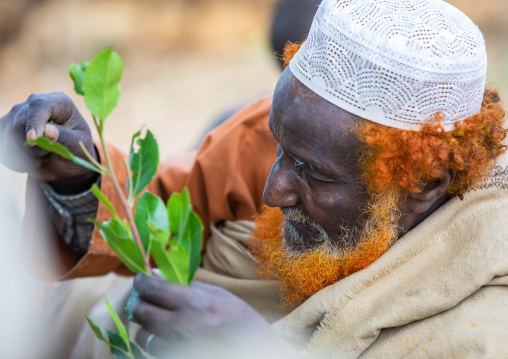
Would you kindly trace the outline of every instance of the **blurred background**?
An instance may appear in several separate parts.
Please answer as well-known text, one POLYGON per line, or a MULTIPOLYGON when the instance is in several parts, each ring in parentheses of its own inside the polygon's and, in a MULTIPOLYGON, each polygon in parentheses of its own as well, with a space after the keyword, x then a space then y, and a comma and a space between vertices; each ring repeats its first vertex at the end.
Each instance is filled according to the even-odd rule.
MULTIPOLYGON (((280 72, 268 39, 276 0, 0 0, 0 115, 6 114, 14 104, 24 101, 31 92, 63 91, 72 97, 85 117, 89 117, 82 100, 73 94, 72 84, 67 73, 69 62, 89 61, 97 51, 113 45, 124 60, 125 69, 122 83, 122 97, 106 128, 106 137, 127 152, 131 136, 144 123, 157 135, 162 158, 172 154, 184 152, 196 146, 205 130, 224 113, 272 91, 280 72)), ((489 57, 489 73, 488 82, 501 88, 506 97, 508 90, 508 0, 491 0, 480 2, 473 0, 450 0, 449 2, 463 11, 478 25, 485 35, 489 57)), ((15 181, 18 188, 24 188, 21 180, 15 181)))
MULTIPOLYGON (((4 0, 0 0, 0 116, 6 114, 14 104, 25 101, 31 92, 63 91, 72 97, 85 118, 90 119, 81 98, 75 95, 68 71, 69 62, 89 61, 97 51, 112 45, 123 58, 125 68, 120 102, 106 126, 106 138, 127 152, 132 134, 144 123, 158 138, 162 158, 196 148, 206 129, 226 114, 261 96, 271 93, 281 71, 270 45, 269 37, 276 0, 4 0)), ((504 96, 508 96, 508 0, 449 0, 451 4, 463 11, 480 27, 485 36, 489 58, 488 84, 499 87, 504 96)), ((24 279, 26 284, 21 290, 35 286, 19 266, 15 242, 23 211, 25 176, 11 172, 0 166, 0 186, 5 186, 0 195, 0 208, 10 215, 3 216, 2 233, 10 245, 1 252, 0 262, 10 271, 2 269, 2 284, 24 279), (21 276, 7 277, 13 270, 21 276)), ((17 344, 16 317, 12 317, 12 305, 21 304, 22 292, 14 292, 0 303, 0 316, 9 324, 0 326, 1 337, 16 350, 17 344)), ((308 11, 309 6, 315 9, 316 0, 295 0, 299 5, 284 11, 308 11)), ((283 25, 284 19, 278 19, 276 25, 283 25)))

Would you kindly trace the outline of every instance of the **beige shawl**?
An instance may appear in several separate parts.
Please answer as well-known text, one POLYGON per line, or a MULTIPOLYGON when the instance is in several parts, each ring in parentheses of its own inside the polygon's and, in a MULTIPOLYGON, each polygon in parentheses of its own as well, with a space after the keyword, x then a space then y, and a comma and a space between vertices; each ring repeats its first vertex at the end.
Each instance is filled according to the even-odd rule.
MULTIPOLYGON (((490 178, 465 196, 463 200, 455 198, 445 204, 414 229, 407 233, 387 252, 371 266, 320 291, 297 308, 280 307, 277 282, 257 280, 255 262, 245 247, 254 223, 246 221, 227 222, 221 228, 214 226, 204 259, 204 268, 198 272, 196 279, 202 281, 223 286, 246 301, 269 320, 280 334, 309 357, 328 358, 508 358, 508 346, 504 343, 508 337, 508 192, 508 164, 496 167, 490 178)), ((55 315, 60 318, 76 306, 80 293, 90 295, 90 287, 97 292, 104 291, 120 312, 124 305, 133 280, 110 275, 100 279, 77 280, 68 285, 67 301, 61 302, 55 315)), ((80 332, 72 358, 109 358, 108 347, 94 339, 90 329, 85 325, 80 332)), ((102 326, 114 328, 104 309, 101 300, 90 312, 91 317, 102 326)), ((71 343, 79 335, 66 331, 71 343)))

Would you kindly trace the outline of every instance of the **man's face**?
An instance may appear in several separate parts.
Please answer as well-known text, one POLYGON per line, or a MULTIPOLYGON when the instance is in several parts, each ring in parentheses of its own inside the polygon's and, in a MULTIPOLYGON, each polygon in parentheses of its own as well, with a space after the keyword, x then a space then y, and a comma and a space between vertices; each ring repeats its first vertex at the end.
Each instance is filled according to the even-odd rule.
POLYGON ((263 199, 269 207, 280 207, 285 216, 284 231, 284 244, 296 252, 300 252, 325 244, 324 241, 330 241, 334 248, 347 249, 356 244, 357 236, 351 234, 359 233, 367 216, 364 212, 367 198, 357 165, 361 155, 362 145, 351 129, 360 119, 350 113, 339 108, 315 94, 298 81, 287 68, 280 79, 275 92, 269 120, 270 129, 278 142, 277 157, 266 184, 263 199))

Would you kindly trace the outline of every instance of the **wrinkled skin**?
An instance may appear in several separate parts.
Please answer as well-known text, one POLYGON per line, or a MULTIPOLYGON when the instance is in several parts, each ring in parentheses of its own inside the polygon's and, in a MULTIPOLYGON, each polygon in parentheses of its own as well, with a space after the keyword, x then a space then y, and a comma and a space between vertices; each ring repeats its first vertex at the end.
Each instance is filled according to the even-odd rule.
MULTIPOLYGON (((363 146, 349 128, 360 119, 319 97, 302 85, 287 69, 279 81, 274 97, 269 122, 272 133, 279 143, 276 161, 273 166, 265 187, 264 200, 267 206, 297 208, 309 215, 324 228, 331 240, 340 241, 340 233, 337 223, 345 222, 361 227, 365 216, 362 210, 367 197, 357 166, 358 161, 363 152, 363 146)), ((191 350, 197 346, 217 349, 213 345, 214 341, 224 342, 227 337, 235 343, 235 336, 240 341, 246 337, 254 338, 258 344, 255 348, 269 348, 273 354, 277 348, 294 358, 299 357, 275 333, 266 322, 243 302, 222 289, 197 283, 188 289, 145 276, 138 276, 134 288, 140 288, 141 284, 152 287, 135 305, 136 318, 145 328, 138 333, 137 341, 143 348, 150 333, 157 334, 150 347, 155 353, 166 352, 181 344, 191 350), (270 333, 258 338, 259 333, 270 333)), ((404 216, 400 225, 410 229, 443 202, 442 197, 451 182, 449 178, 437 183, 429 184, 421 194, 407 199, 401 206, 404 216)), ((304 226, 289 222, 306 240, 300 251, 312 247, 312 230, 304 226)), ((243 348, 241 352, 248 353, 255 349, 243 348)), ((260 358, 266 356, 254 355, 260 358)))
POLYGON ((221 288, 195 281, 188 287, 168 282, 159 277, 137 274, 134 283, 134 288, 139 294, 133 305, 133 315, 135 320, 144 327, 137 332, 136 341, 142 348, 159 357, 198 358, 206 357, 213 358, 300 358, 299 354, 276 334, 269 324, 247 304, 229 292, 221 288), (150 342, 150 347, 146 348, 147 338, 154 332, 157 336, 150 342))
POLYGON ((23 103, 14 106, 8 114, 0 118, 0 162, 7 167, 15 171, 28 173, 31 177, 51 183, 56 190, 63 194, 72 194, 79 193, 89 188, 97 178, 97 174, 59 156, 47 152, 36 146, 25 146, 27 140, 35 139, 45 134, 50 140, 54 140, 68 147, 71 152, 80 157, 86 158, 79 144, 81 140, 89 153, 97 157, 89 127, 69 97, 59 92, 48 94, 33 94, 23 103), (19 155, 15 158, 10 154, 15 153, 19 155))
MULTIPOLYGON (((264 193, 264 201, 268 206, 296 208, 309 215, 324 228, 330 238, 340 244, 339 224, 345 222, 350 225, 361 227, 364 220, 363 208, 367 197, 356 166, 363 150, 362 145, 347 127, 359 120, 353 115, 333 105, 311 92, 286 70, 279 81, 274 96, 269 123, 274 136, 279 142, 276 161, 268 178, 264 193)), ((143 327, 137 335, 137 341, 143 348, 150 333, 157 334, 150 348, 154 354, 184 351, 185 357, 197 354, 216 354, 222 358, 232 353, 239 357, 269 358, 272 353, 278 358, 296 358, 300 355, 276 334, 267 322, 243 301, 221 288, 196 282, 188 288, 168 283, 157 277, 137 275, 134 286, 141 295, 134 305, 134 316, 143 327)), ((2 140, 2 163, 18 171, 27 171, 32 176, 51 182, 65 192, 76 193, 88 188, 94 180, 90 172, 34 147, 22 147, 29 136, 42 136, 46 123, 52 118, 59 133, 58 140, 80 155, 78 140, 82 140, 89 151, 93 153, 90 131, 70 100, 60 92, 47 95, 32 95, 25 103, 16 106, 0 120, 0 133, 2 140), (31 159, 29 166, 9 162, 5 150, 24 151, 26 157, 31 159)), ((444 202, 446 191, 452 179, 451 174, 437 181, 426 184, 420 194, 408 196, 399 208, 403 215, 400 224, 405 230, 411 229, 444 202)), ((305 239, 302 250, 312 247, 312 231, 304 226, 289 222, 305 239)))
MULTIPOLYGON (((302 213, 308 215, 318 224, 323 227, 330 239, 337 247, 341 247, 341 224, 361 230, 366 217, 365 206, 368 198, 365 185, 360 178, 361 174, 357 165, 365 149, 352 130, 353 126, 364 120, 330 103, 307 88, 286 69, 279 80, 275 93, 269 119, 269 125, 274 137, 278 141, 277 156, 265 186, 263 200, 269 207, 282 207, 299 209, 302 213)), ((443 203, 446 191, 451 182, 451 175, 442 180, 427 184, 421 194, 408 196, 399 208, 402 214, 400 226, 404 232, 414 227, 443 203)), ((287 219, 285 225, 294 227, 304 240, 303 244, 299 242, 294 243, 287 235, 284 242, 298 252, 314 247, 313 239, 317 234, 313 228, 287 219)))
MULTIPOLYGON (((269 207, 284 207, 298 209, 323 227, 332 241, 340 241, 340 224, 357 227, 365 219, 359 206, 366 201, 365 186, 360 179, 360 174, 356 165, 361 155, 363 147, 357 138, 348 129, 358 122, 358 118, 350 113, 339 108, 320 97, 299 82, 287 69, 279 79, 268 122, 273 135, 278 142, 277 157, 265 186, 263 200, 269 207)), ((317 234, 311 227, 286 219, 285 227, 292 226, 299 232, 305 241, 301 243, 292 243, 291 238, 285 237, 286 244, 298 251, 313 248, 314 244, 312 240, 317 234)))

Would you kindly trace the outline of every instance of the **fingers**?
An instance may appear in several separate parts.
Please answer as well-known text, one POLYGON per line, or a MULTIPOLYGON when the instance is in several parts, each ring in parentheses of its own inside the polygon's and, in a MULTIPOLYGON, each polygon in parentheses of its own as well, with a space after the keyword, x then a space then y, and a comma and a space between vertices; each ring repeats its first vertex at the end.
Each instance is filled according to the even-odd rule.
POLYGON ((37 94, 32 94, 28 99, 28 106, 27 110, 25 126, 26 140, 34 140, 42 136, 43 136, 46 123, 49 122, 52 116, 52 107, 51 103, 44 99, 41 95, 37 94))
POLYGON ((135 320, 148 331, 156 333, 164 337, 175 336, 179 336, 174 329, 180 327, 178 316, 178 313, 156 306, 138 297, 134 299, 134 302, 132 308, 132 314, 135 320))
POLYGON ((51 140, 51 141, 55 141, 65 146, 74 154, 82 157, 83 152, 79 144, 80 141, 87 145, 89 152, 92 153, 91 148, 92 141, 91 140, 91 136, 86 137, 86 133, 56 124, 49 124, 49 123, 45 125, 44 136, 51 140))
POLYGON ((81 141, 92 156, 96 156, 94 149, 91 132, 85 120, 79 113, 70 99, 62 93, 55 92, 48 94, 36 94, 30 95, 26 102, 14 106, 8 114, 0 118, 0 162, 15 171, 28 172, 30 176, 43 180, 53 182, 57 186, 65 187, 65 191, 70 190, 75 184, 85 188, 95 178, 92 172, 57 155, 51 154, 37 146, 25 146, 27 140, 32 140, 45 136, 53 141, 57 141, 67 147, 71 152, 80 157, 84 158, 85 156, 79 142, 81 141))
POLYGON ((27 101, 28 104, 26 120, 26 126, 25 130, 27 140, 32 140, 41 137, 45 131, 45 126, 50 120, 57 124, 64 124, 71 119, 74 113, 74 107, 70 99, 65 94, 58 92, 44 95, 38 94, 31 94, 27 101))
POLYGON ((6 144, 10 141, 14 141, 25 153, 34 158, 40 158, 48 154, 48 152, 36 146, 25 146, 26 141, 36 139, 35 131, 31 131, 30 133, 26 134, 26 123, 27 119, 28 105, 25 105, 15 114, 13 119, 11 122, 11 128, 6 130, 4 133, 4 137, 6 144))
POLYGON ((135 338, 136 343, 140 346, 143 350, 152 355, 161 355, 165 353, 168 353, 171 348, 170 347, 169 343, 159 337, 148 331, 142 328, 137 331, 135 338))
MULTIPOLYGON (((20 145, 24 145, 26 141, 34 140, 44 135, 52 141, 57 141, 67 147, 75 154, 82 157, 82 151, 79 145, 79 141, 82 141, 89 150, 93 149, 91 133, 86 122, 81 116, 70 99, 64 94, 60 92, 56 92, 48 94, 34 94, 30 95, 26 103, 18 109, 14 116, 12 123, 14 135, 20 145)), ((47 155, 47 152, 35 146, 24 148, 32 157, 41 157, 47 155)))
POLYGON ((174 283, 171 283, 158 276, 150 276, 139 274, 135 276, 134 287, 142 299, 148 302, 163 308, 174 310, 181 308, 183 304, 187 303, 192 299, 191 288, 182 286, 174 283))

